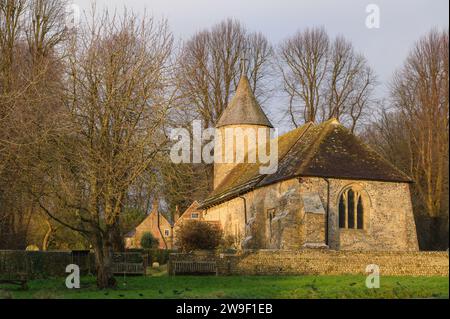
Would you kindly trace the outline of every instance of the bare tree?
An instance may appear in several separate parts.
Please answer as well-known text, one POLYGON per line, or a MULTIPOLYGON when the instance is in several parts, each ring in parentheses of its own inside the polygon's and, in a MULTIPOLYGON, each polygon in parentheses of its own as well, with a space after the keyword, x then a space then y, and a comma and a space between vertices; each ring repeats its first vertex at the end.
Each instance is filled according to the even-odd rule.
POLYGON ((298 126, 303 122, 325 121, 334 117, 350 127, 352 131, 356 130, 358 124, 366 114, 367 109, 373 102, 371 96, 376 80, 373 72, 363 55, 356 53, 351 43, 340 36, 331 41, 324 28, 312 28, 298 33, 281 44, 278 51, 279 59, 279 68, 283 81, 283 88, 289 100, 289 106, 286 111, 294 125, 298 126))
MULTIPOLYGON (((19 40, 21 29, 21 20, 26 10, 26 0, 1 0, 0 3, 0 72, 2 81, 0 87, 3 92, 7 92, 11 89, 12 71, 14 60, 14 52, 17 46, 17 41, 19 40)), ((1 119, 1 113, 0 115, 0 121, 1 119)))
POLYGON ((307 29, 303 32, 299 32, 289 39, 282 43, 279 49, 280 67, 281 72, 284 82, 284 89, 289 97, 289 113, 294 125, 298 127, 300 119, 307 122, 316 120, 318 110, 322 102, 323 94, 323 83, 327 73, 328 65, 328 55, 330 43, 330 39, 323 28, 316 28, 312 29, 307 29), (295 108, 296 103, 301 103, 302 106, 300 111, 295 108))
POLYGON ((336 118, 349 125, 349 128, 354 132, 358 123, 367 113, 367 108, 373 103, 371 96, 376 80, 373 70, 369 67, 367 61, 363 55, 356 53, 351 43, 346 40, 342 37, 337 37, 332 45, 329 54, 329 68, 327 76, 325 90, 326 94, 324 103, 321 113, 321 121, 325 121, 331 118, 336 118))
POLYGON ((449 56, 448 31, 442 32, 433 30, 418 41, 408 57, 404 65, 395 75, 391 87, 391 103, 390 112, 383 112, 382 116, 376 121, 367 134, 372 144, 377 146, 389 159, 410 174, 415 182, 412 186, 413 194, 413 201, 419 236, 419 242, 422 249, 448 249, 448 183, 449 111, 448 97, 449 91, 449 75, 448 60, 449 56))
MULTIPOLYGON (((27 35, 34 34, 34 30, 29 26, 27 17, 34 14, 34 1, 10 1, 0 1, 0 156, 0 229, 0 238, 3 247, 22 249, 27 245, 28 231, 31 218, 38 212, 37 205, 29 195, 27 190, 28 186, 37 182, 34 174, 28 174, 29 161, 33 158, 32 154, 42 151, 42 142, 53 122, 52 118, 60 104, 61 82, 61 63, 58 63, 59 55, 55 47, 57 42, 62 40, 61 36, 53 27, 49 27, 45 33, 39 33, 38 40, 46 45, 46 51, 39 54, 39 61, 35 58, 37 53, 31 41, 27 41, 27 35), (49 41, 50 36, 54 41, 49 41)), ((53 14, 54 10, 62 7, 62 2, 55 2, 47 3, 41 13, 42 18, 49 22, 64 21, 62 16, 53 14)))
MULTIPOLYGON (((421 201, 424 205, 428 215, 436 220, 443 214, 442 207, 446 196, 448 201, 448 183, 449 111, 449 70, 448 65, 449 51, 448 32, 431 31, 416 44, 402 69, 396 75, 392 85, 392 95, 394 105, 401 113, 407 129, 412 151, 410 155, 411 173, 416 182, 417 190, 421 201)), ((448 203, 447 206, 447 226, 448 230, 448 203)))
POLYGON ((38 59, 53 54, 55 47, 63 43, 67 37, 66 16, 66 7, 68 3, 66 0, 31 0, 30 4, 28 24, 26 27, 26 34, 29 48, 33 59, 38 59))
MULTIPOLYGON (((227 19, 207 30, 200 31, 184 43, 177 61, 177 83, 179 90, 179 112, 175 120, 178 126, 182 125, 189 127, 193 119, 202 120, 204 127, 214 127, 220 116, 228 105, 236 89, 242 72, 246 73, 249 78, 253 91, 261 103, 265 103, 270 96, 272 88, 270 81, 273 72, 272 68, 273 50, 267 39, 260 33, 251 33, 238 21, 227 19)), ((198 165, 191 167, 184 165, 176 168, 184 171, 185 181, 189 179, 193 180, 197 186, 195 191, 191 188, 186 193, 185 183, 179 183, 178 177, 173 174, 173 168, 169 163, 166 167, 166 177, 168 182, 172 183, 171 197, 179 199, 175 204, 181 207, 186 207, 186 201, 192 201, 192 194, 201 199, 212 189, 212 182, 213 172, 212 165, 198 165)))
POLYGON ((94 247, 97 267, 97 283, 100 288, 115 286, 115 281, 112 272, 113 243, 128 194, 140 177, 146 172, 167 142, 164 132, 164 126, 171 103, 169 88, 168 64, 173 40, 166 21, 157 21, 150 17, 138 18, 132 14, 125 13, 122 17, 112 16, 106 10, 100 17, 94 12, 91 20, 85 28, 79 30, 72 42, 68 57, 68 64, 66 101, 67 111, 59 120, 63 125, 48 139, 48 144, 53 146, 45 158, 39 160, 36 171, 47 176, 47 183, 43 183, 37 192, 39 205, 49 216, 63 225, 84 235, 94 247))
POLYGON ((268 97, 269 86, 268 82, 271 74, 271 62, 273 55, 273 49, 265 37, 261 34, 248 32, 238 21, 226 20, 216 25, 210 30, 201 31, 184 43, 178 62, 178 68, 177 77, 182 98, 181 102, 191 114, 190 118, 195 117, 203 120, 205 127, 213 127, 225 108, 227 107, 239 81, 244 60, 246 64, 245 71, 249 77, 256 95, 262 100, 268 97))
POLYGON ((15 105, 14 97, 18 94, 16 91, 18 79, 16 75, 17 71, 17 61, 18 43, 20 40, 21 24, 21 18, 25 11, 25 1, 6 1, 0 1, 0 247, 5 247, 13 245, 23 245, 25 240, 26 227, 23 227, 23 214, 19 214, 13 213, 12 199, 6 185, 11 179, 11 172, 9 163, 13 160, 14 150, 12 144, 14 140, 10 140, 11 135, 11 126, 9 122, 12 116, 15 105))

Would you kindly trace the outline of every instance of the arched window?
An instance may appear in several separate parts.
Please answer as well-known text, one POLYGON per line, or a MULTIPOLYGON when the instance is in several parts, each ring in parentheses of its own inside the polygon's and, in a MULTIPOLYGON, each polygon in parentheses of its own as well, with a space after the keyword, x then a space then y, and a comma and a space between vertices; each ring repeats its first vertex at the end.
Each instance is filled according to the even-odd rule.
POLYGON ((345 229, 364 229, 364 207, 362 195, 359 191, 352 188, 350 188, 341 194, 339 201, 339 227, 345 229))

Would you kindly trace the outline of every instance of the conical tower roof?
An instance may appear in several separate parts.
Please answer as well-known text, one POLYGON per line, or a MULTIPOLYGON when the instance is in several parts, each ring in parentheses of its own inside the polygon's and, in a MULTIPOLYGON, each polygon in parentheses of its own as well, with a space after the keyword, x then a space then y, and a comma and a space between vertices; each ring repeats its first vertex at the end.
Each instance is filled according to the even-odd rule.
POLYGON ((266 115, 257 101, 251 89, 247 76, 243 75, 240 80, 238 86, 236 93, 231 102, 222 114, 217 123, 216 127, 218 128, 230 125, 240 125, 244 124, 251 125, 258 125, 273 128, 273 127, 266 115))

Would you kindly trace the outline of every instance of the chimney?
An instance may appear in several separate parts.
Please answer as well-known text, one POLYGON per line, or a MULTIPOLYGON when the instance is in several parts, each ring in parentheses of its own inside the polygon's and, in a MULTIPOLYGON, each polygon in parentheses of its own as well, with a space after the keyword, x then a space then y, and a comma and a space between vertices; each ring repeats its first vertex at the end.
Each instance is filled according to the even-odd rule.
POLYGON ((156 213, 158 212, 159 204, 159 199, 157 198, 155 198, 152 203, 152 208, 151 212, 156 212, 156 213))
POLYGON ((177 204, 175 210, 174 214, 174 218, 173 222, 176 223, 180 217, 180 214, 179 207, 177 204))

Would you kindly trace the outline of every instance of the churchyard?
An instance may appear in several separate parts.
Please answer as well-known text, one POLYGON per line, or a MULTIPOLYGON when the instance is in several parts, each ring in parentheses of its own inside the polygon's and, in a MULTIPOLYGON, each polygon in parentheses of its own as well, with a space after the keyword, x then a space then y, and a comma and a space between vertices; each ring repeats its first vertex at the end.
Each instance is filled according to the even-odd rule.
POLYGON ((368 289, 365 284, 366 276, 238 276, 227 277, 205 276, 189 276, 169 277, 163 269, 145 277, 118 277, 118 285, 116 289, 99 290, 96 286, 95 277, 82 277, 80 289, 67 289, 65 285, 65 278, 58 278, 30 281, 28 290, 24 291, 14 286, 0 285, 0 298, 17 299, 243 299, 247 298, 254 299, 308 299, 325 298, 330 299, 363 298, 387 298, 391 299, 430 298, 449 298, 449 284, 448 277, 381 277, 380 289, 368 289))

